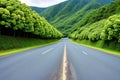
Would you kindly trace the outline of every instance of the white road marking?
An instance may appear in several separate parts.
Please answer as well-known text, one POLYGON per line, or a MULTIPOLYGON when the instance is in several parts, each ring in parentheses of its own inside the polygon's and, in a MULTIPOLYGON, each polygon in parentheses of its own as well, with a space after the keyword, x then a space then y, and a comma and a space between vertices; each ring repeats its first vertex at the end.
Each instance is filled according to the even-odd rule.
POLYGON ((45 54, 49 52, 55 48, 51 48, 47 50, 42 53, 43 54, 45 54))
POLYGON ((84 51, 82 51, 83 54, 88 55, 88 53, 84 51))
POLYGON ((64 50, 63 63, 63 67, 62 76, 62 80, 67 80, 66 73, 67 61, 66 49, 66 45, 64 46, 64 50))

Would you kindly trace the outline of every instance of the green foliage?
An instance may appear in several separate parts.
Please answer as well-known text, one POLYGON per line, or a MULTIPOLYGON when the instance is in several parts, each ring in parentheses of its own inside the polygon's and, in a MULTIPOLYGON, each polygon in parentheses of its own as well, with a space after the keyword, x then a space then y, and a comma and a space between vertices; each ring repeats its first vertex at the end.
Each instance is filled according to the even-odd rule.
POLYGON ((76 25, 73 29, 74 29, 72 33, 69 37, 73 39, 76 39, 81 41, 85 41, 84 45, 85 44, 89 44, 90 42, 90 45, 95 45, 93 46, 105 48, 119 50, 120 52, 120 45, 119 47, 120 43, 120 8, 119 3, 120 5, 120 0, 116 0, 116 1, 97 9, 92 11, 84 16, 76 25), (100 46, 99 44, 100 41, 100 46))
POLYGON ((36 45, 40 46, 41 44, 41 46, 45 44, 48 44, 52 42, 59 41, 56 39, 52 40, 54 39, 50 40, 46 40, 31 38, 26 38, 16 37, 6 36, 0 35, 0 52, 3 51, 11 49, 15 49, 19 48, 17 49, 22 48, 26 48, 27 47, 38 46, 36 45))
POLYGON ((108 40, 118 40, 116 41, 120 42, 120 15, 118 14, 119 15, 115 15, 111 16, 108 18, 104 27, 104 29, 101 34, 101 39, 108 40))
POLYGON ((17 36, 26 37, 34 37, 47 39, 54 38, 61 38, 62 36, 62 34, 55 28, 44 19, 46 18, 41 17, 39 14, 34 11, 31 10, 31 8, 17 0, 0 0, 0 34, 5 35, 17 36))
POLYGON ((110 2, 114 0, 70 0, 65 2, 64 2, 60 4, 50 7, 49 7, 43 11, 41 13, 42 16, 46 17, 46 19, 58 29, 62 32, 63 32, 64 35, 68 36, 68 35, 72 33, 70 32, 74 32, 74 30, 78 29, 78 28, 83 26, 90 21, 95 22, 99 18, 101 18, 96 15, 97 13, 88 14, 92 11, 92 10, 97 8, 103 5, 110 3, 110 2), (96 16, 96 20, 93 20, 94 16, 96 16), (86 16, 88 16, 87 18, 83 18, 86 16))
POLYGON ((107 41, 107 40, 111 41, 115 41, 120 42, 120 15, 118 14, 116 15, 111 16, 107 19, 103 20, 97 22, 90 25, 88 25, 84 26, 70 35, 70 38, 79 39, 80 40, 84 40, 97 41, 103 39, 101 40, 107 41))
POLYGON ((84 26, 81 28, 77 30, 70 35, 70 38, 76 38, 74 39, 85 40, 83 39, 87 40, 96 41, 100 40, 101 31, 102 31, 105 24, 104 25, 105 20, 102 20, 100 21, 90 25, 89 24, 84 26))
POLYGON ((46 9, 47 8, 41 8, 33 6, 30 6, 32 7, 30 8, 38 13, 40 13, 46 9))
POLYGON ((111 41, 105 41, 101 40, 94 42, 93 42, 89 40, 72 40, 74 41, 78 43, 78 44, 82 44, 86 46, 90 47, 94 48, 93 47, 97 49, 100 48, 98 49, 103 49, 109 51, 108 53, 112 53, 117 52, 119 55, 120 53, 120 45, 119 47, 120 43, 118 43, 115 41, 109 42, 111 41))
POLYGON ((77 23, 76 24, 74 28, 75 29, 79 28, 87 24, 91 24, 101 20, 104 19, 106 19, 111 16, 117 13, 119 14, 120 12, 120 6, 119 5, 120 1, 118 1, 120 0, 113 2, 107 5, 101 7, 95 10, 92 10, 85 15, 84 15, 82 19, 77 23), (93 16, 93 14, 94 14, 94 15, 93 16))
POLYGON ((92 11, 82 18, 82 20, 77 24, 76 25, 73 32, 70 36, 71 38, 75 38, 76 40, 76 38, 81 40, 85 39, 86 40, 97 41, 102 39, 103 40, 112 40, 110 41, 117 40, 119 43, 120 39, 120 29, 119 31, 120 25, 119 27, 120 23, 120 19, 119 14, 120 11, 118 11, 120 1, 119 0, 115 2, 113 2, 110 4, 97 9, 92 11), (112 16, 113 14, 118 14, 113 16, 112 16))

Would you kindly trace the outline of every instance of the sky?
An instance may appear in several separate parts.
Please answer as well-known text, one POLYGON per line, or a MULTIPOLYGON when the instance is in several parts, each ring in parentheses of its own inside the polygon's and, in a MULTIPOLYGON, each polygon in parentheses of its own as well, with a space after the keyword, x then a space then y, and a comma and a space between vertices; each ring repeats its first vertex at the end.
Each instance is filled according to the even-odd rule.
POLYGON ((30 6, 43 7, 48 7, 62 2, 66 1, 68 0, 19 0, 23 3, 25 3, 30 6))

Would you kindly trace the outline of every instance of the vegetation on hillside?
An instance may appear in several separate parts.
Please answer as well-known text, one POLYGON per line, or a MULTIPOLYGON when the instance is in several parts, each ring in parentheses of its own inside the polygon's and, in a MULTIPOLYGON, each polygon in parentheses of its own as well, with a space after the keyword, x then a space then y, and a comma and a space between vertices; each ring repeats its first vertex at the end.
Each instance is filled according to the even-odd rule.
POLYGON ((84 17, 88 15, 90 11, 106 4, 110 3, 110 2, 114 0, 70 0, 65 2, 64 2, 60 4, 50 7, 41 12, 41 15, 45 17, 48 21, 58 29, 64 33, 65 35, 69 35, 70 33, 76 29, 75 25, 80 22, 83 18, 84 17))
POLYGON ((108 18, 108 17, 120 12, 119 8, 120 10, 119 3, 118 1, 115 2, 113 2, 107 5, 101 7, 97 9, 91 11, 87 14, 75 25, 77 27, 75 28, 80 27, 81 27, 87 24, 90 24, 101 20, 104 19, 108 18), (93 14, 94 14, 94 15, 93 16, 93 14))
POLYGON ((30 6, 30 8, 40 14, 40 13, 46 9, 47 8, 41 8, 33 6, 30 6))
POLYGON ((101 43, 102 47, 110 47, 111 49, 120 50, 120 45, 119 47, 120 41, 120 5, 119 7, 120 1, 118 0, 117 1, 110 3, 112 4, 107 5, 95 10, 88 14, 88 16, 84 16, 86 17, 82 19, 79 23, 74 31, 70 36, 70 38, 76 39, 79 40, 85 40, 89 41, 94 42, 102 41, 104 43, 101 43), (93 14, 94 12, 94 16, 93 14))
POLYGON ((46 9, 40 13, 46 18, 41 17, 40 14, 36 13, 35 11, 32 11, 32 9, 24 4, 21 3, 17 0, 1 0, 0 3, 0 35, 5 35, 19 37, 36 38, 49 39, 56 38, 60 38, 62 37, 62 33, 61 33, 55 28, 51 25, 52 24, 58 28, 60 30, 66 35, 69 35, 69 37, 75 40, 85 40, 89 42, 96 43, 96 44, 100 42, 100 47, 108 47, 112 49, 120 50, 119 43, 120 45, 120 8, 119 3, 120 5, 120 0, 115 0, 117 1, 111 2, 114 0, 73 0, 67 1, 57 5, 51 7, 46 9), (51 23, 50 25, 46 20, 46 19, 51 23), (109 3, 111 4, 106 4, 109 3))
POLYGON ((51 23, 64 33, 65 35, 69 35, 70 38, 77 40, 86 40, 86 42, 94 43, 100 47, 103 47, 113 49, 120 50, 119 44, 120 44, 120 8, 119 3, 120 5, 120 0, 84 0, 71 0, 51 7, 47 9, 42 12, 43 13, 42 15, 46 17, 49 21, 51 23), (55 14, 52 16, 50 15, 55 14), (108 5, 103 5, 106 4, 108 5), (57 10, 58 8, 58 12, 57 10), (108 4, 109 3, 111 4, 108 4), (47 12, 49 13, 46 13, 47 12))
MULTIPOLYGON (((99 39, 97 37, 96 40, 97 40, 101 39, 100 38, 101 33, 100 35, 101 31, 103 35, 103 31, 104 33, 106 32, 105 29, 107 29, 110 24, 110 26, 115 25, 119 25, 119 18, 120 10, 119 10, 120 8, 119 3, 120 1, 115 1, 117 2, 113 2, 110 4, 97 9, 91 12, 80 21, 79 24, 75 25, 77 26, 75 31, 71 34, 71 37, 75 38, 78 39, 76 38, 83 39, 88 39, 92 40, 91 39, 89 35, 90 33, 91 37, 93 33, 94 35, 97 34, 99 35, 99 39), (76 36, 80 35, 81 37, 81 38, 76 36), (81 36, 85 35, 84 36, 84 37, 81 36), (115 6, 117 7, 112 7, 115 6), (111 10, 108 10, 109 9, 111 10)), ((113 27, 112 29, 114 29, 113 27)), ((93 40, 95 40, 94 38, 93 40)), ((119 34, 119 31, 118 32, 119 34)))
POLYGON ((32 11, 32 9, 25 4, 22 4, 20 1, 16 0, 0 0, 0 34, 2 35, 17 36, 24 37, 28 37, 43 38, 43 39, 58 38, 62 37, 62 34, 50 24, 47 22, 45 18, 41 17, 40 16, 39 14, 34 11, 32 11))

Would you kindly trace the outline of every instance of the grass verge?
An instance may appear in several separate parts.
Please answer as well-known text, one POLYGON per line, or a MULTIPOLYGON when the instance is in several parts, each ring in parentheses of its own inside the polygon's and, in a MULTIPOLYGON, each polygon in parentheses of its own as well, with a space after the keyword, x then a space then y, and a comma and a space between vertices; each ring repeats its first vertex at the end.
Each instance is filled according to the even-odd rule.
POLYGON ((35 48, 41 47, 56 43, 60 41, 61 40, 55 39, 57 40, 43 40, 39 39, 25 38, 15 37, 5 36, 1 35, 3 36, 0 35, 0 56, 6 56, 11 54, 15 54, 15 53, 24 51, 29 50, 35 48))
POLYGON ((82 41, 78 40, 74 40, 70 39, 73 43, 81 45, 87 47, 97 50, 104 52, 108 54, 115 55, 116 56, 120 56, 120 51, 117 51, 112 49, 106 48, 102 48, 101 44, 103 43, 100 41, 96 43, 93 44, 92 42, 85 40, 80 40, 82 41))

